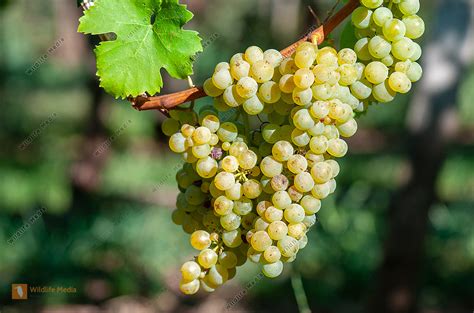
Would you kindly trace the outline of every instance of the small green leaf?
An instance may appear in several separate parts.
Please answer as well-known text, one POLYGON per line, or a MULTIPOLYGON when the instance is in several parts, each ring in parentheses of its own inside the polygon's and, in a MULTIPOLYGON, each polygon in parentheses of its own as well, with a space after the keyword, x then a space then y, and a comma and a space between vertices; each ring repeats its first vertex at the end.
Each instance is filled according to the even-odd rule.
POLYGON ((349 48, 353 49, 355 44, 357 41, 357 39, 355 35, 355 30, 353 25, 351 21, 348 21, 345 25, 342 31, 340 38, 340 47, 341 49, 345 48, 349 48))
POLYGON ((117 40, 101 42, 95 49, 97 60, 97 74, 100 78, 101 86, 108 92, 116 97, 136 96, 145 93, 154 94, 160 91, 163 82, 160 71, 163 67, 173 78, 183 79, 192 74, 192 56, 202 49, 201 40, 195 31, 186 30, 182 28, 194 15, 176 0, 97 0, 81 19, 78 31, 88 34, 97 34, 115 33, 117 40))

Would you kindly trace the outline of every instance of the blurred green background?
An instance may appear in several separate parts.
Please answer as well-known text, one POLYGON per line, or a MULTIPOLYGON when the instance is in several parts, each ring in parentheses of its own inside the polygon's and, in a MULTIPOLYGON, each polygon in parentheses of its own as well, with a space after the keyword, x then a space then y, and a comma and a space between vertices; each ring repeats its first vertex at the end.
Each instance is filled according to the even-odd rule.
MULTIPOLYGON (((318 225, 309 233, 309 244, 299 255, 292 267, 276 280, 263 279, 247 290, 245 286, 259 274, 256 265, 243 266, 236 278, 213 294, 186 298, 177 291, 178 267, 193 254, 185 233, 170 220, 177 190, 174 178, 180 159, 168 151, 166 140, 159 127, 164 118, 155 112, 134 111, 126 101, 115 101, 98 87, 92 49, 97 40, 75 32, 81 12, 74 0, 0 1, 0 312, 223 312, 225 304, 245 289, 246 293, 230 312, 298 312, 290 281, 291 271, 301 274, 312 312, 367 312, 378 295, 387 296, 393 312, 473 312, 474 301, 474 68, 470 51, 474 50, 472 18, 473 1, 422 1, 422 15, 428 24, 425 42, 425 77, 409 96, 401 96, 393 103, 373 106, 360 120, 360 131, 350 142, 350 152, 343 160, 336 193, 323 203, 318 225), (26 301, 11 301, 12 283, 25 283, 36 286, 61 286, 77 288, 75 293, 34 294, 26 301), (398 277, 406 277, 411 285, 399 293, 383 292, 398 277), (421 243, 421 249, 411 245, 412 241, 421 243), (20 230, 20 236, 8 242, 20 230), (393 250, 402 256, 393 258, 393 250)), ((198 30, 204 40, 211 39, 195 64, 195 83, 202 83, 217 63, 253 44, 266 48, 283 48, 303 34, 315 22, 306 7, 310 4, 322 20, 336 1, 232 0, 185 1, 196 16, 187 27, 198 30)), ((181 90, 187 83, 166 78, 164 92, 181 90)), ((338 32, 331 36, 337 45, 338 32)))

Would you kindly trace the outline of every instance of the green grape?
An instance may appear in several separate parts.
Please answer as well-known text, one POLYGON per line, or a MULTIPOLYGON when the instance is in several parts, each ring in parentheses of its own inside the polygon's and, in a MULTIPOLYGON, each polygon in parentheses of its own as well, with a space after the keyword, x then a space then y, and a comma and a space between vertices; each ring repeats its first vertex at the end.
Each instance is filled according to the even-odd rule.
POLYGON ((204 90, 207 95, 212 97, 216 97, 220 96, 223 92, 223 89, 219 89, 213 82, 212 78, 208 78, 204 83, 203 86, 204 90))
POLYGON ((320 200, 315 198, 310 195, 305 195, 301 200, 300 204, 303 208, 305 212, 306 215, 311 215, 316 213, 320 210, 321 206, 321 202, 320 200))
MULTIPOLYGON (((280 88, 281 92, 286 93, 292 93, 296 86, 294 79, 294 76, 291 74, 286 74, 281 77, 279 83, 278 81, 278 85, 280 88)), ((284 101, 285 100, 284 95, 283 93, 281 96, 282 97, 284 101)))
MULTIPOLYGON (((324 162, 317 162, 319 163, 315 163, 311 169, 311 175, 314 180, 314 182, 318 184, 325 183, 331 179, 332 177, 333 179, 332 172, 332 168, 328 163, 324 162)), ((339 140, 337 139, 332 139, 329 141, 334 140, 339 140)))
POLYGON ((410 16, 405 16, 402 21, 405 25, 407 30, 406 33, 406 37, 410 38, 411 39, 417 39, 421 37, 424 34, 425 30, 425 26, 424 22, 422 18, 416 15, 412 15, 410 16))
POLYGON ((256 231, 265 230, 268 228, 269 224, 267 221, 262 218, 257 218, 254 223, 254 227, 256 231))
POLYGON ((288 228, 286 224, 282 221, 274 221, 268 225, 267 232, 269 236, 272 240, 280 240, 284 238, 287 234, 288 232, 288 228))
POLYGON ((372 94, 377 101, 384 103, 389 102, 393 100, 396 94, 396 92, 391 89, 388 83, 388 81, 385 81, 380 84, 376 85, 373 86, 372 94))
POLYGON ((250 243, 251 243, 252 248, 256 250, 257 251, 262 252, 272 245, 272 239, 271 239, 266 231, 261 230, 256 232, 252 235, 250 243))
POLYGON ((219 89, 223 90, 232 85, 233 81, 233 79, 231 75, 229 70, 225 69, 222 69, 222 70, 215 72, 212 77, 212 81, 213 85, 219 89))
POLYGON ((191 205, 199 205, 203 203, 206 199, 206 195, 201 191, 199 187, 192 185, 190 187, 186 189, 185 193, 186 199, 191 205))
POLYGON ((282 256, 286 257, 290 257, 295 256, 299 249, 299 245, 297 240, 296 239, 289 236, 286 236, 277 242, 277 247, 278 247, 280 251, 282 256))
POLYGON ((188 261, 183 264, 180 269, 182 276, 184 282, 189 282, 199 278, 199 277, 201 273, 201 267, 196 262, 192 261, 188 261))
POLYGON ((217 64, 215 68, 214 72, 217 72, 223 70, 230 70, 230 64, 226 62, 221 62, 217 64))
POLYGON ((245 60, 251 65, 258 61, 263 60, 264 56, 264 54, 261 48, 255 46, 251 46, 246 49, 244 56, 245 60))
POLYGON ((171 118, 167 118, 162 124, 162 129, 163 133, 167 136, 171 136, 176 133, 180 130, 180 126, 179 121, 176 120, 171 118))
POLYGON ((361 0, 362 5, 363 5, 368 8, 373 9, 377 8, 383 4, 383 0, 361 0))
POLYGON ((304 172, 297 174, 294 179, 294 185, 299 192, 305 193, 311 191, 314 186, 314 182, 311 176, 312 175, 307 172, 304 172))
POLYGON ((351 137, 357 132, 358 126, 354 118, 350 119, 346 122, 341 124, 338 124, 337 127, 338 130, 340 135, 347 138, 351 137))
POLYGON ((297 105, 304 106, 310 104, 313 96, 313 92, 312 92, 311 88, 303 89, 296 87, 295 89, 294 87, 292 94, 293 100, 297 105))
POLYGON ((307 89, 311 87, 315 80, 314 74, 313 73, 310 69, 306 68, 301 68, 303 69, 298 69, 295 73, 293 78, 295 85, 299 88, 303 89, 307 89))
POLYGON ((288 193, 285 191, 278 191, 274 193, 272 197, 272 202, 277 209, 283 210, 287 208, 291 203, 292 202, 290 197, 288 193))
POLYGON ((412 56, 410 57, 410 61, 414 62, 418 61, 421 57, 422 53, 422 50, 419 44, 415 42, 413 42, 413 51, 414 51, 412 56))
POLYGON ((260 251, 255 250, 253 247, 250 247, 247 252, 247 256, 249 260, 255 263, 260 263, 261 260, 263 256, 263 253, 260 251))
POLYGON ((239 80, 244 77, 248 77, 250 69, 250 64, 247 62, 243 60, 239 60, 232 63, 231 62, 230 68, 230 72, 233 78, 238 81, 239 80))
POLYGON ((329 183, 326 183, 322 184, 315 184, 311 192, 312 196, 316 198, 317 199, 321 199, 319 200, 326 198, 330 193, 330 187, 329 183))
POLYGON ((252 211, 253 205, 252 201, 248 198, 244 197, 241 197, 241 198, 234 202, 233 212, 241 216, 249 214, 252 211))
POLYGON ((356 64, 357 60, 357 55, 354 50, 353 50, 349 48, 344 48, 338 52, 338 64, 340 65, 347 64, 352 65, 356 64))
POLYGON ((233 85, 226 88, 222 96, 222 98, 227 106, 232 107, 238 107, 246 100, 243 98, 238 94, 236 85, 233 85))
POLYGON ((242 152, 238 157, 240 167, 244 169, 249 170, 256 166, 256 165, 258 158, 256 154, 256 153, 251 150, 247 150, 247 151, 242 152))
POLYGON ((243 108, 246 113, 250 115, 256 115, 262 112, 264 108, 264 104, 261 101, 258 96, 254 95, 248 99, 243 102, 243 108))
POLYGON ((234 141, 237 137, 238 135, 238 131, 237 127, 234 123, 228 122, 224 122, 226 123, 222 123, 218 131, 217 130, 217 134, 219 138, 222 142, 230 142, 234 141))
POLYGON ((220 190, 225 191, 231 188, 235 183, 235 178, 233 174, 232 173, 224 172, 220 172, 215 176, 214 181, 216 187, 220 190))
POLYGON ((266 262, 273 263, 279 261, 281 257, 281 253, 277 246, 270 246, 264 251, 263 256, 266 262))
POLYGON ((390 20, 389 20, 384 24, 383 29, 383 33, 386 39, 393 42, 393 41, 397 41, 401 39, 405 36, 406 32, 406 27, 404 23, 400 20, 395 18, 390 20))
POLYGON ((264 60, 259 60, 252 64, 250 70, 250 75, 255 81, 259 83, 263 83, 271 80, 274 74, 274 69, 272 65, 268 62, 264 60))
POLYGON ((304 42, 300 44, 299 44, 296 49, 296 53, 297 52, 308 50, 309 50, 310 53, 317 53, 318 51, 318 47, 317 45, 312 43, 313 42, 304 42))
POLYGON ((316 53, 312 50, 302 50, 295 53, 294 59, 296 66, 301 69, 302 68, 310 68, 313 64, 316 58, 316 53))
POLYGON ((239 228, 241 223, 241 217, 238 215, 234 213, 230 213, 226 215, 220 217, 220 223, 223 228, 228 231, 234 230, 239 228))
POLYGON ((233 201, 227 198, 227 197, 223 195, 218 197, 217 197, 215 201, 214 202, 214 212, 217 214, 221 216, 226 215, 232 212, 234 205, 233 201))
POLYGON ((279 73, 282 75, 290 74, 294 74, 298 69, 293 59, 290 57, 291 58, 287 58, 282 61, 279 67, 279 73))
POLYGON ((258 85, 256 81, 252 78, 250 77, 244 77, 239 80, 235 86, 236 86, 236 90, 239 96, 245 99, 247 99, 257 94, 258 89, 258 85))
POLYGON ((309 144, 310 140, 310 137, 307 132, 300 130, 295 128, 292 132, 291 135, 292 142, 297 146, 299 147, 303 147, 309 144))
POLYGON ((242 187, 243 191, 243 193, 246 197, 250 199, 254 199, 260 196, 260 195, 263 191, 263 187, 262 186, 258 181, 254 179, 251 179, 243 183, 242 187))
POLYGON ((217 265, 211 267, 207 273, 208 279, 210 283, 218 286, 224 284, 228 279, 228 274, 227 269, 223 266, 219 264, 215 264, 217 265))
POLYGON ((309 228, 315 225, 317 221, 316 215, 314 214, 310 215, 306 215, 304 220, 303 221, 303 222, 307 228, 309 228))
POLYGON ((324 132, 325 125, 321 122, 317 122, 315 125, 315 126, 308 130, 308 132, 312 137, 317 136, 323 134, 324 132))
POLYGON ((299 248, 300 250, 305 248, 308 242, 308 239, 306 235, 303 235, 299 241, 298 242, 299 248))
POLYGON ((294 149, 290 142, 282 140, 280 140, 273 145, 272 150, 272 154, 275 160, 282 162, 286 161, 293 155, 294 151, 294 149))
POLYGON ((289 181, 287 177, 285 175, 279 174, 281 175, 277 175, 272 178, 270 184, 273 190, 276 191, 283 191, 287 189, 289 185, 289 181))
POLYGON ((339 84, 344 86, 348 86, 352 84, 357 81, 357 77, 358 75, 357 70, 354 65, 346 64, 344 64, 339 67, 338 71, 340 74, 339 84))
POLYGON ((305 235, 307 228, 304 223, 300 222, 301 223, 292 223, 288 225, 288 236, 290 236, 298 240, 299 240, 305 235))
POLYGON ((372 93, 372 84, 365 79, 364 79, 357 81, 349 87, 353 95, 358 99, 363 100, 369 98, 372 93))
POLYGON ((262 268, 262 273, 266 276, 270 278, 274 278, 279 276, 282 273, 283 269, 283 264, 281 261, 277 261, 273 263, 268 263, 263 265, 262 268))
MULTIPOLYGON (((222 234, 222 240, 224 244, 228 247, 232 248, 236 248, 242 245, 243 241, 242 242, 241 231, 240 229, 234 229, 236 230, 227 231, 223 231, 222 234)), ((222 260, 220 260, 220 261, 222 265, 222 260)), ((224 267, 228 267, 230 266, 226 266, 224 267)), ((220 258, 222 255, 221 253, 220 258)))
POLYGON ((229 150, 229 154, 237 158, 244 152, 248 150, 248 145, 243 142, 235 142, 233 143, 232 143, 229 150))
POLYGON ((370 83, 375 84, 379 84, 385 81, 388 77, 388 68, 383 63, 376 61, 369 63, 366 67, 364 72, 366 78, 370 83))
POLYGON ((318 85, 313 85, 312 89, 311 87, 312 93, 314 98, 318 100, 327 100, 331 99, 334 95, 335 91, 333 87, 327 83, 322 84, 318 85))
POLYGON ((400 60, 404 61, 410 59, 414 53, 416 48, 414 47, 413 42, 412 40, 406 37, 403 38, 397 41, 392 44, 392 53, 394 57, 400 60))
POLYGON ((407 77, 409 78, 411 82, 416 82, 421 79, 423 72, 422 68, 418 63, 414 62, 410 64, 410 65, 406 72, 407 77))
POLYGON ((193 248, 194 248, 198 250, 203 250, 210 247, 211 243, 210 234, 207 232, 202 230, 198 230, 198 231, 193 232, 190 238, 190 242, 193 248))
POLYGON ((306 109, 302 109, 298 110, 293 117, 293 122, 295 127, 303 131, 309 130, 310 128, 314 127, 315 123, 308 110, 306 109))
POLYGON ((260 168, 263 174, 268 177, 271 178, 282 173, 283 167, 282 163, 278 162, 276 159, 271 156, 267 156, 261 160, 260 168))
POLYGON ((365 7, 360 6, 352 12, 352 22, 355 27, 361 29, 365 29, 369 27, 373 12, 365 7))
POLYGON ((331 66, 336 66, 337 68, 338 62, 338 58, 337 51, 333 48, 328 46, 321 49, 317 52, 316 59, 318 64, 325 64, 331 66))
POLYGON ((264 140, 269 143, 273 144, 277 142, 279 139, 279 134, 280 126, 273 124, 267 124, 263 127, 262 131, 262 135, 264 140))
POLYGON ((368 47, 370 53, 374 58, 381 59, 386 57, 390 54, 392 47, 391 43, 386 40, 381 36, 376 36, 372 38, 371 38, 369 42, 368 47))
POLYGON ((218 257, 217 253, 214 251, 208 248, 209 249, 205 249, 200 252, 197 259, 200 266, 207 269, 210 268, 217 263, 218 257))
POLYGON ((354 47, 354 51, 355 51, 359 59, 363 61, 368 61, 372 58, 371 57, 368 46, 369 44, 369 39, 367 38, 360 38, 356 43, 354 47))
POLYGON ((302 206, 298 204, 291 204, 287 206, 287 207, 284 211, 284 216, 285 220, 289 223, 298 223, 303 221, 305 214, 305 212, 302 206))
POLYGON ((199 280, 196 279, 189 282, 183 281, 180 282, 179 287, 180 291, 187 295, 191 295, 194 294, 199 290, 200 284, 199 280))
POLYGON ((390 88, 396 92, 403 93, 403 94, 408 92, 411 88, 412 84, 410 80, 405 73, 397 72, 393 72, 390 76, 388 81, 389 83, 390 88))
POLYGON ((269 81, 264 83, 260 86, 260 87, 258 91, 258 95, 260 99, 266 103, 275 103, 279 100, 281 96, 281 92, 277 83, 273 81, 269 81))
POLYGON ((308 163, 305 157, 301 155, 297 154, 295 155, 290 156, 287 162, 287 166, 290 171, 295 174, 298 174, 303 172, 307 169, 308 165, 308 163))
POLYGON ((217 173, 218 167, 218 165, 216 161, 212 158, 208 156, 197 161, 196 166, 196 170, 199 176, 203 177, 204 178, 209 178, 213 177, 217 173))
POLYGON ((340 139, 330 139, 328 142, 328 147, 327 152, 331 155, 335 157, 342 157, 347 153, 348 149, 347 143, 344 140, 340 139))
POLYGON ((372 17, 375 24, 380 27, 383 27, 387 21, 391 20, 393 18, 393 14, 391 10, 389 8, 383 7, 378 7, 373 13, 372 17))
POLYGON ((313 117, 317 119, 323 119, 328 115, 329 111, 329 107, 328 102, 322 101, 317 101, 313 103, 310 109, 310 112, 313 117))
POLYGON ((185 151, 186 150, 185 143, 185 137, 180 133, 176 133, 172 135, 169 140, 169 146, 172 151, 176 153, 181 153, 185 151))
POLYGON ((227 172, 232 173, 238 170, 239 166, 239 164, 237 158, 231 155, 228 155, 222 159, 221 164, 222 169, 227 172))
POLYGON ((420 8, 420 4, 419 0, 403 0, 398 6, 398 7, 403 14, 406 15, 412 15, 417 14, 420 8))
POLYGON ((216 115, 210 114, 208 115, 207 115, 202 119, 201 124, 203 127, 208 129, 211 133, 215 133, 219 128, 220 124, 219 118, 216 115))
MULTIPOLYGON (((227 269, 230 269, 236 267, 237 263, 237 257, 235 253, 231 251, 230 251, 225 250, 221 252, 218 259, 220 265, 227 269)), ((240 239, 240 235, 239 233, 239 237, 240 239)))
POLYGON ((395 60, 394 58, 391 54, 381 59, 380 61, 388 67, 390 67, 394 64, 395 60))
POLYGON ((266 221, 267 221, 270 223, 282 220, 283 216, 283 210, 279 209, 275 208, 277 207, 270 206, 270 207, 266 209, 264 216, 266 221))
POLYGON ((226 190, 225 191, 225 196, 231 200, 235 200, 234 201, 238 200, 242 197, 243 193, 243 189, 241 184, 240 182, 236 182, 232 187, 226 190))
POLYGON ((209 144, 202 144, 204 145, 193 146, 192 149, 192 154, 198 159, 207 157, 211 152, 212 149, 209 144))
POLYGON ((274 49, 269 49, 265 51, 263 55, 263 60, 264 60, 269 63, 272 67, 276 67, 279 66, 283 59, 283 57, 280 52, 274 49))
POLYGON ((328 140, 325 136, 321 135, 320 136, 316 136, 311 138, 310 143, 309 142, 311 151, 317 154, 322 154, 326 152, 328 147, 328 140))

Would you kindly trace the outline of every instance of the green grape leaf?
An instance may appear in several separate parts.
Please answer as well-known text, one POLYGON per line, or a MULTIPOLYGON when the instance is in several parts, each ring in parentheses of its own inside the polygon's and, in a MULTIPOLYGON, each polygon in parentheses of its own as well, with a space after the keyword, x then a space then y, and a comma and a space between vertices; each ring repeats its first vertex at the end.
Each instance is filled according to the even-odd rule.
POLYGON ((340 40, 340 49, 347 48, 351 48, 352 50, 354 46, 357 41, 357 39, 355 35, 355 29, 352 23, 352 21, 348 21, 345 25, 341 33, 340 40))
POLYGON ((193 14, 176 0, 97 0, 81 19, 78 31, 83 33, 95 35, 113 33, 117 36, 114 41, 103 41, 96 47, 95 52, 97 60, 97 74, 100 79, 100 85, 108 92, 116 97, 136 96, 147 92, 152 95, 159 92, 164 83, 160 71, 163 67, 172 77, 182 79, 193 73, 192 64, 192 58, 197 52, 202 51, 201 39, 197 32, 183 29, 183 25, 193 18, 193 14))

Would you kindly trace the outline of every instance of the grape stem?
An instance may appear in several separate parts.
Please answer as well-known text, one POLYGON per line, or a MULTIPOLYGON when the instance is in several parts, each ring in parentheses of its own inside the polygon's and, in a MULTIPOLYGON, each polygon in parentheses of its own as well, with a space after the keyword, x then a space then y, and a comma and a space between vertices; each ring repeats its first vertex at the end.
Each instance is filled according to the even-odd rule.
POLYGON ((291 276, 291 282, 294 293, 300 313, 311 313, 308 302, 307 298, 302 281, 301 275, 295 270, 293 268, 293 272, 291 276))
MULTIPOLYGON (((169 94, 157 96, 139 96, 134 98, 130 98, 129 100, 134 108, 140 111, 147 110, 151 110, 155 109, 161 112, 167 111, 173 109, 183 103, 201 98, 207 96, 202 87, 193 87, 185 90, 169 94)), ((322 25, 305 34, 302 38, 279 52, 285 57, 290 56, 296 49, 298 45, 306 41, 310 41, 321 44, 333 30, 345 20, 359 5, 359 0, 349 0, 349 2, 330 18, 322 25)))

